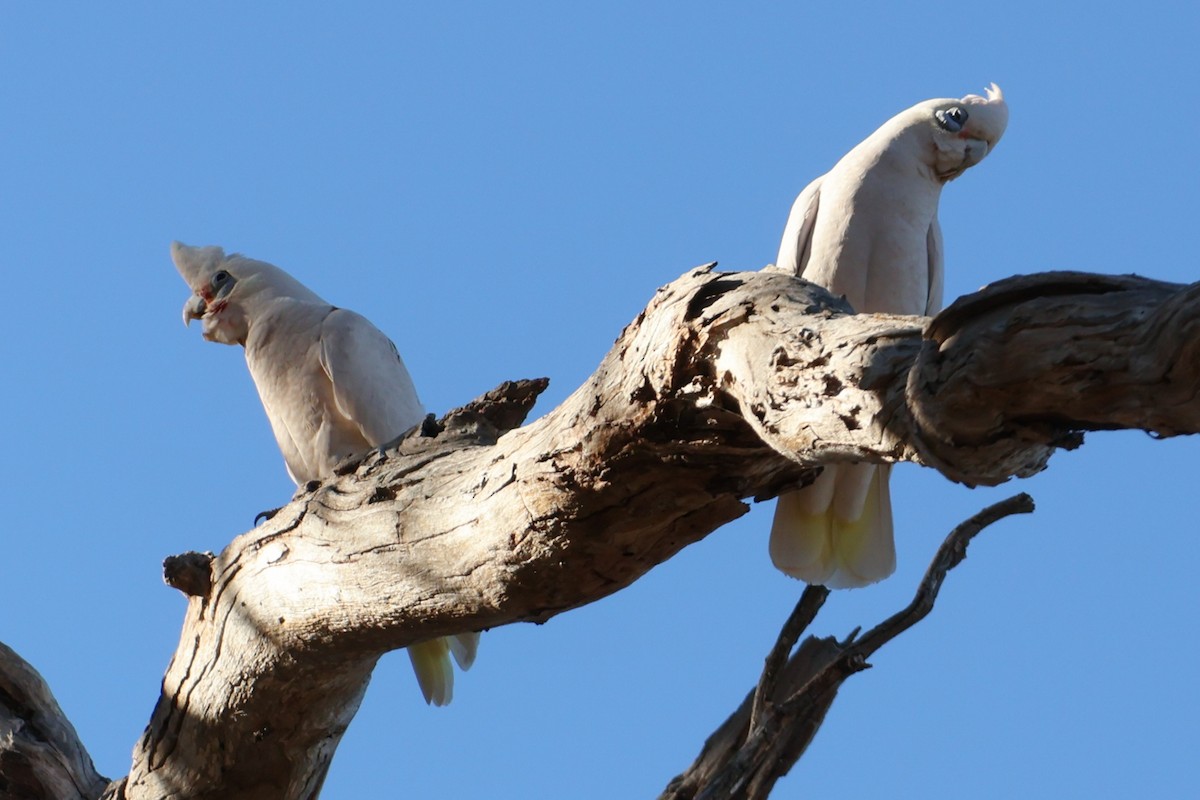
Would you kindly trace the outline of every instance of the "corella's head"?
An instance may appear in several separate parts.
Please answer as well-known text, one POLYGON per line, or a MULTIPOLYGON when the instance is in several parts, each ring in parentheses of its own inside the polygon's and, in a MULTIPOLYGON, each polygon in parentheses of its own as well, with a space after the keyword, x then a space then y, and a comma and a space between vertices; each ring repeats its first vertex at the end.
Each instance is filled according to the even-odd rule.
POLYGON ((256 314, 261 313, 271 301, 285 297, 312 302, 323 302, 320 298, 282 270, 272 265, 235 254, 227 256, 219 246, 191 247, 175 241, 171 246, 172 259, 178 271, 193 292, 183 309, 183 320, 186 325, 195 319, 201 319, 204 339, 225 344, 244 344, 256 314))
POLYGON ((238 299, 239 291, 235 294, 239 279, 231 270, 223 249, 217 246, 191 247, 174 241, 171 246, 172 259, 177 269, 194 293, 183 307, 183 320, 186 326, 194 319, 201 319, 204 339, 227 344, 244 343, 247 334, 248 324, 238 299))
POLYGON ((1008 118, 1008 108, 1000 89, 994 82, 986 90, 986 97, 971 94, 959 99, 936 99, 919 104, 900 115, 919 132, 928 134, 927 155, 936 178, 944 182, 954 179, 979 162, 995 147, 1006 129, 1008 118))

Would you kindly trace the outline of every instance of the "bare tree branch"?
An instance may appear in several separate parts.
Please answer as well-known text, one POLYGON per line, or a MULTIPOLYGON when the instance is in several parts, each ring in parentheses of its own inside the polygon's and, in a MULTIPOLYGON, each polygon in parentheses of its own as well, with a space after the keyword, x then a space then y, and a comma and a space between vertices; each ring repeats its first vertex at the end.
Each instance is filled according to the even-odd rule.
MULTIPOLYGON (((305 487, 271 519, 235 540, 203 570, 193 561, 172 580, 190 596, 183 632, 128 778, 108 791, 119 798, 316 798, 338 741, 355 713, 379 654, 435 636, 546 618, 617 592, 682 548, 747 511, 746 498, 767 498, 812 479, 819 464, 851 460, 925 462, 957 481, 988 485, 1041 470, 1055 448, 1079 444, 1079 430, 1138 427, 1164 435, 1199 431, 1197 289, 1137 278, 1063 273, 1012 279, 956 303, 937 318, 853 315, 844 303, 799 279, 773 272, 717 274, 709 264, 662 288, 619 338, 594 375, 559 407, 526 427, 517 428, 541 385, 512 384, 389 447, 343 465, 328 480, 305 487)), ((818 660, 840 651, 801 646, 818 660)))
POLYGON ((829 638, 809 637, 789 660, 787 655, 818 612, 829 592, 822 587, 807 587, 768 657, 757 687, 709 739, 694 764, 673 780, 658 800, 762 800, 798 760, 812 740, 842 683, 850 676, 869 667, 867 659, 888 642, 923 619, 931 611, 947 573, 965 558, 968 544, 984 528, 1005 517, 1033 511, 1033 500, 1023 493, 986 508, 955 528, 941 545, 909 605, 859 638, 856 630, 842 643, 829 638))
POLYGON ((767 657, 758 683, 754 692, 748 724, 748 731, 759 728, 768 705, 778 689, 781 672, 786 665, 790 654, 801 636, 813 621, 829 595, 829 588, 817 585, 810 585, 805 588, 800 600, 782 628, 775 644, 767 657))
POLYGON ((1196 432, 1197 365, 1200 345, 1200 285, 1169 284, 1133 275, 1107 276, 1068 272, 1056 272, 1005 279, 956 301, 931 322, 916 366, 909 374, 908 398, 920 460, 965 484, 997 483, 997 470, 1023 476, 1045 465, 1021 451, 1020 441, 1043 443, 1046 458, 1055 447, 1074 448, 1082 442, 1078 430, 1142 429, 1161 437, 1196 432))
POLYGON ((96 800, 108 782, 97 773, 88 754, 39 673, 6 645, 0 644, 0 798, 15 800, 96 800))

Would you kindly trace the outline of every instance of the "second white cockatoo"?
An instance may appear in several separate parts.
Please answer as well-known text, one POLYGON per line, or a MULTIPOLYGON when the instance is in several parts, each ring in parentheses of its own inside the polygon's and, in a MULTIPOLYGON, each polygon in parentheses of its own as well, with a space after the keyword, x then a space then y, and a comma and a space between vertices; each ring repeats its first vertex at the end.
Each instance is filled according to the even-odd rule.
MULTIPOLYGON (((942 308, 943 248, 937 213, 942 187, 990 154, 1006 129, 1009 111, 1000 88, 992 84, 984 96, 968 95, 960 99, 932 99, 897 114, 802 191, 792 206, 775 265, 846 298, 856 312, 933 315, 942 308)), ((770 551, 775 566, 795 578, 833 588, 864 586, 888 576, 896 568, 889 487, 890 465, 842 463, 825 465, 814 484, 779 496, 771 532, 770 551)))
MULTIPOLYGON (((332 306, 287 273, 271 264, 224 252, 219 246, 191 247, 175 242, 170 249, 175 266, 193 292, 183 309, 184 323, 200 319, 205 340, 243 347, 248 366, 291 478, 298 484, 323 478, 342 460, 388 442, 421 422, 425 414, 411 379, 393 343, 362 315, 332 306)), ((451 701, 453 686, 452 654, 462 670, 469 668, 475 657, 479 634, 467 633, 412 645, 407 649, 426 702, 441 706, 451 701)))

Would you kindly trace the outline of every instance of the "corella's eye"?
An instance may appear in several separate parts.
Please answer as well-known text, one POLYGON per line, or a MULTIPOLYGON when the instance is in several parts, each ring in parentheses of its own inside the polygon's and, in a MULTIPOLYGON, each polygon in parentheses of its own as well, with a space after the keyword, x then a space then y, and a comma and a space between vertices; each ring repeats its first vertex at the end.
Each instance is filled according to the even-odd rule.
POLYGON ((211 280, 211 285, 214 289, 218 289, 225 284, 229 282, 231 276, 228 272, 221 270, 214 274, 211 280))
POLYGON ((961 107, 954 107, 947 110, 938 110, 935 114, 938 123, 942 128, 951 132, 959 132, 966 124, 968 117, 967 111, 961 107))

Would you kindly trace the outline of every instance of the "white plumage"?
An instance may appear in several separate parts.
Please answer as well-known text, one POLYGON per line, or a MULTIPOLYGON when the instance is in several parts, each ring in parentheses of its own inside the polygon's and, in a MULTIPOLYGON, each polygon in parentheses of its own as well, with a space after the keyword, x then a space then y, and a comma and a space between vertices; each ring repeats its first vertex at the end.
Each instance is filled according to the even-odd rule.
MULTIPOLYGON (((999 87, 992 83, 985 96, 927 100, 896 115, 803 190, 794 202, 783 235, 775 265, 846 297, 857 312, 933 315, 941 309, 943 277, 942 236, 936 216, 942 186, 982 160, 995 146, 1006 128, 1009 111, 999 87)), ((889 487, 890 465, 828 464, 812 486, 779 496, 769 548, 776 567, 793 577, 834 588, 862 586, 883 579, 896 568, 889 487)))
MULTIPOLYGON (((206 340, 243 347, 249 368, 291 478, 298 484, 325 477, 341 460, 382 444, 420 423, 425 413, 412 381, 393 343, 366 319, 352 311, 334 307, 278 267, 235 254, 227 256, 220 247, 192 247, 173 242, 172 260, 194 294, 183 307, 184 322, 200 318, 206 340)), ((426 701, 441 706, 451 701, 453 685, 452 653, 462 669, 468 669, 475 657, 479 634, 469 633, 413 645, 407 649, 426 701)))

